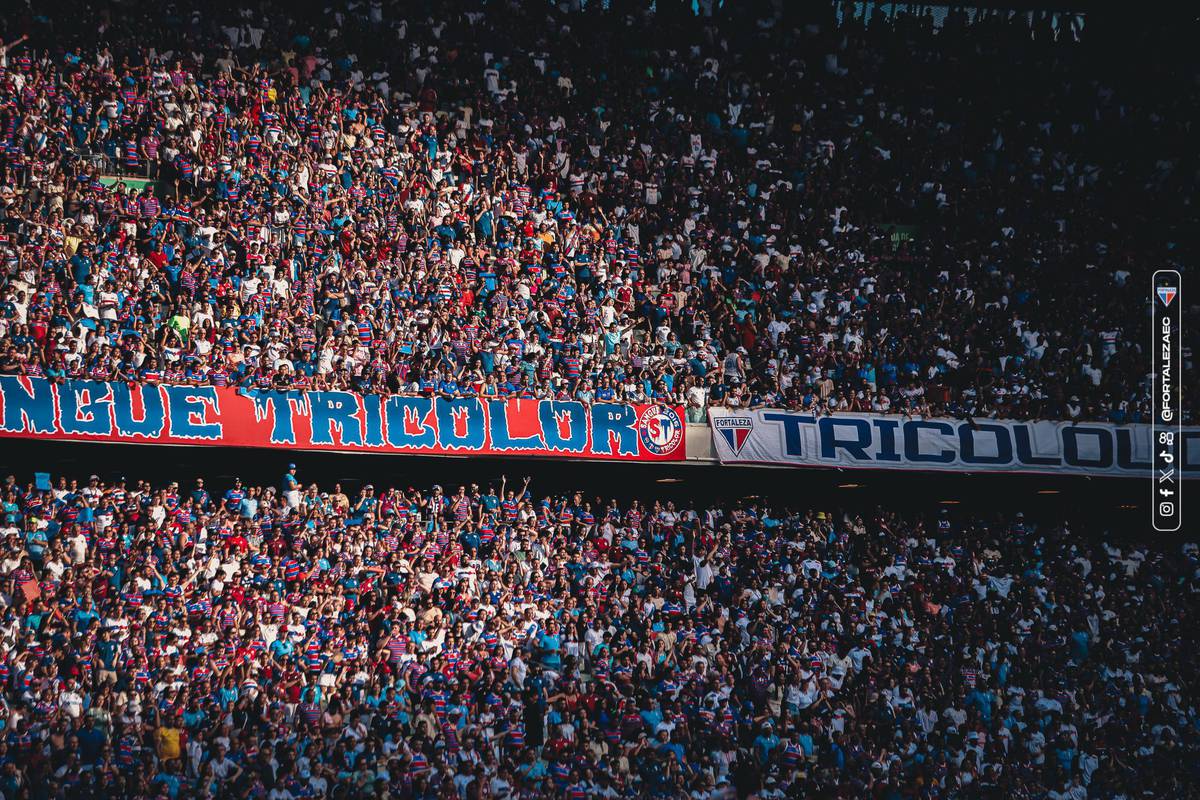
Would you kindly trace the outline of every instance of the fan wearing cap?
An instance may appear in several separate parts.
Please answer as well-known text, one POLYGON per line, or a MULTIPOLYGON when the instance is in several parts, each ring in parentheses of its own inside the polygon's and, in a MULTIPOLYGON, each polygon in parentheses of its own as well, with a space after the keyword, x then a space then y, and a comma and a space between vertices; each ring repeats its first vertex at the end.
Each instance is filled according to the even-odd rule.
POLYGON ((282 493, 290 508, 298 508, 300 504, 302 488, 301 484, 296 475, 297 467, 295 463, 289 463, 286 471, 281 480, 281 487, 282 493))

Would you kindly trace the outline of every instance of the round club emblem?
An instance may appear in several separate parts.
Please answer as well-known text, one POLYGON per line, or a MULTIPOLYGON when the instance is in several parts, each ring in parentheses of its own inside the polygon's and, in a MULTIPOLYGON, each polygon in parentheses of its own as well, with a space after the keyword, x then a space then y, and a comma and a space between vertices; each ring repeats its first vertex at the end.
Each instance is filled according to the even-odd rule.
POLYGON ((643 449, 653 455, 663 455, 673 452, 678 446, 684 434, 684 425, 678 413, 671 407, 659 404, 655 404, 646 408, 640 415, 638 421, 638 432, 643 449))

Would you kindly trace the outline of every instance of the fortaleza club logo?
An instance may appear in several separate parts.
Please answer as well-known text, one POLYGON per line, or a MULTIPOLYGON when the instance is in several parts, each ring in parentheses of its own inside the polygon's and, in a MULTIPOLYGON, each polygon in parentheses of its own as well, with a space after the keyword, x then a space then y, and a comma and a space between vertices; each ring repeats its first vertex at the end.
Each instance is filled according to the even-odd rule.
POLYGON ((1157 287, 1157 293, 1158 297, 1164 306, 1169 306, 1177 294, 1177 287, 1164 287, 1157 287))
POLYGON ((674 451, 679 445, 684 434, 684 425, 679 415, 673 408, 659 404, 654 404, 645 409, 639 416, 637 425, 640 441, 644 449, 655 455, 663 455, 674 451))
POLYGON ((739 455, 741 450, 754 427, 754 419, 747 417, 716 417, 713 421, 715 430, 721 435, 732 450, 735 456, 739 455))

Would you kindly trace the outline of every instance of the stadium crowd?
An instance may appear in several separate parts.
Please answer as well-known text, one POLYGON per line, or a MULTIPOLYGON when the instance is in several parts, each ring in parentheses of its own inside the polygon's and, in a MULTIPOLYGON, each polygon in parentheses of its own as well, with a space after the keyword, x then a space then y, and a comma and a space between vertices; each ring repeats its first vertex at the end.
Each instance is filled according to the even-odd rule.
POLYGON ((1180 264, 1196 226, 1196 163, 1191 133, 1199 85, 1172 65, 1171 29, 1123 43, 1120 56, 1069 29, 1002 15, 888 15, 801 24, 758 2, 722 17, 655 18, 642 3, 547 4, 339 2, 311 14, 303 4, 265 2, 240 10, 180 1, 160 4, 66 2, 11 15, 0 55, 0 373, 266 387, 334 387, 376 392, 677 401, 699 422, 709 404, 1031 418, 1146 420, 1147 270, 1180 264))
POLYGON ((1192 796, 1198 779, 1195 649, 1199 554, 1194 542, 1160 549, 1073 524, 991 515, 789 508, 755 499, 695 506, 662 501, 620 502, 579 492, 544 497, 528 482, 419 488, 365 484, 357 493, 302 483, 291 466, 278 485, 264 487, 58 477, 3 483, 0 540, 0 797, 17 798, 310 798, 873 797, 1115 798, 1192 796))

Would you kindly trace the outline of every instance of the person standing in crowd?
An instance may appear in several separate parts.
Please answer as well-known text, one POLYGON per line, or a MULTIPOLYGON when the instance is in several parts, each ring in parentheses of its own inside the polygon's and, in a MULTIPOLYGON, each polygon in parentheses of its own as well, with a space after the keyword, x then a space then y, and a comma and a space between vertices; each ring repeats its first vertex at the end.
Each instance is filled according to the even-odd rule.
POLYGON ((297 508, 300 504, 302 486, 296 475, 297 468, 295 463, 289 463, 281 481, 281 490, 290 508, 297 508))

